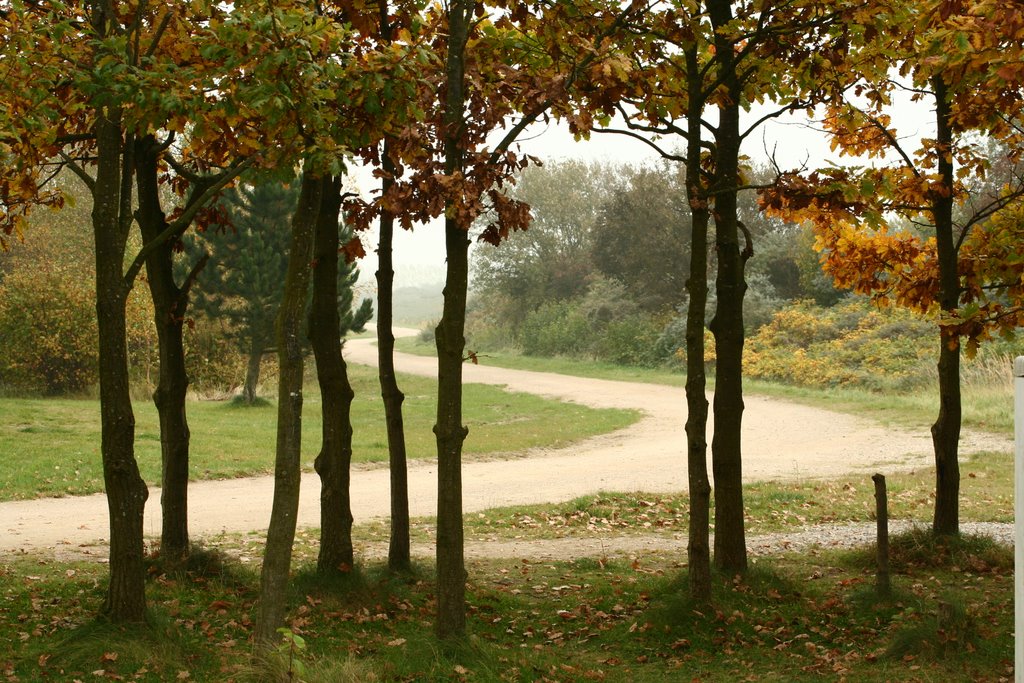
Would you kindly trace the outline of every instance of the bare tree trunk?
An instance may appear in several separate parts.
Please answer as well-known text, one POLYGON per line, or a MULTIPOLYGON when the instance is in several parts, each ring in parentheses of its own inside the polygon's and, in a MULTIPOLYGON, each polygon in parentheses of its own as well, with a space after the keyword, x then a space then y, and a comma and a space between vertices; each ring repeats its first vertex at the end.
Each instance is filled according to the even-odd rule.
MULTIPOLYGON (((391 528, 387 566, 393 571, 408 571, 411 566, 407 458, 402 407, 405 398, 398 386, 394 364, 393 303, 393 246, 394 216, 384 210, 380 219, 377 280, 378 286, 377 310, 378 370, 385 415, 389 453, 391 516, 391 528)), ((385 141, 382 156, 385 175, 382 191, 386 194, 393 181, 394 165, 389 157, 390 145, 385 141)))
MULTIPOLYGON (((187 279, 184 287, 178 288, 174 278, 173 269, 174 239, 166 241, 150 252, 146 260, 147 278, 154 308, 154 318, 158 336, 159 364, 159 379, 153 398, 159 414, 162 461, 161 505, 162 509, 161 555, 171 566, 181 564, 189 555, 188 509, 188 478, 190 434, 186 413, 186 395, 189 382, 186 370, 183 340, 183 326, 188 300, 188 288, 196 271, 187 279)), ((154 137, 148 136, 136 145, 136 174, 139 193, 139 206, 136 215, 145 244, 154 243, 167 227, 166 217, 160 205, 158 181, 159 150, 154 137)), ((205 257, 196 265, 197 270, 205 264, 205 257)))
MULTIPOLYGON (((146 617, 145 578, 143 559, 143 516, 148 490, 140 475, 134 453, 134 416, 130 399, 126 335, 126 301, 130 288, 122 272, 131 217, 132 141, 124 141, 119 110, 97 111, 96 136, 97 171, 92 194, 94 202, 92 217, 95 245, 101 424, 101 449, 110 523, 110 581, 104 612, 115 622, 144 622, 146 617)), ((98 2, 94 14, 94 24, 99 27, 107 26, 107 16, 98 2)))
MULTIPOLYGON (((453 218, 451 199, 446 207, 445 231, 447 266, 442 317, 436 329, 436 343, 438 358, 438 400, 435 430, 438 456, 438 502, 436 543, 438 610, 436 629, 440 638, 461 637, 465 632, 466 613, 465 596, 466 574, 464 560, 461 466, 462 445, 469 431, 462 423, 462 373, 466 300, 468 284, 468 238, 466 229, 453 218)), ((469 25, 474 7, 472 0, 454 0, 448 4, 449 39, 446 60, 446 93, 443 127, 446 174, 453 175, 463 168, 463 155, 460 143, 465 105, 464 64, 469 25)))
POLYGON ((351 532, 353 520, 350 498, 350 470, 352 451, 352 430, 350 411, 354 393, 347 375, 347 367, 342 355, 338 301, 338 285, 339 225, 341 178, 337 176, 324 179, 316 230, 313 263, 313 293, 309 316, 309 336, 315 357, 322 404, 322 446, 314 464, 321 481, 321 528, 318 571, 325 574, 351 571, 353 564, 353 546, 351 532))
POLYGON ((277 344, 279 361, 278 412, 274 497, 262 568, 259 602, 254 638, 258 648, 268 648, 277 638, 276 631, 284 622, 292 549, 295 534, 301 476, 300 449, 303 375, 302 330, 310 276, 309 267, 322 188, 321 179, 309 173, 303 173, 300 197, 292 222, 292 236, 283 294, 276 324, 277 344))
POLYGON ((742 93, 737 76, 731 40, 720 30, 732 20, 731 2, 727 0, 709 0, 708 8, 715 31, 716 60, 719 65, 719 78, 729 93, 728 100, 719 106, 719 123, 716 135, 715 200, 716 247, 718 255, 718 270, 716 282, 717 308, 710 326, 716 341, 716 382, 714 398, 714 434, 712 442, 712 461, 715 489, 715 565, 726 572, 744 572, 747 568, 743 509, 741 428, 744 405, 742 393, 743 307, 745 291, 744 268, 749 249, 741 253, 737 212, 737 187, 740 144, 739 115, 742 93))
MULTIPOLYGON (((959 493, 960 479, 958 452, 962 415, 960 376, 960 350, 958 338, 941 329, 938 368, 940 407, 938 417, 931 430, 936 464, 936 495, 932 530, 937 534, 954 535, 959 533, 959 493)), ((936 99, 938 166, 943 191, 933 193, 931 200, 935 225, 940 287, 938 299, 943 312, 955 311, 959 304, 960 288, 958 268, 958 248, 953 226, 953 199, 955 176, 951 155, 952 141, 951 111, 947 87, 940 76, 936 76, 932 83, 936 99)))
POLYGON ((696 601, 705 602, 711 599, 711 560, 709 535, 711 487, 707 467, 707 438, 708 402, 706 397, 705 352, 704 334, 708 288, 708 239, 709 209, 701 178, 701 116, 704 108, 701 94, 703 83, 697 59, 696 47, 686 52, 689 99, 686 174, 687 195, 692 224, 690 270, 687 282, 688 302, 686 332, 687 366, 686 394, 688 414, 686 422, 689 501, 688 555, 690 596, 696 601))
POLYGON ((437 515, 438 635, 443 638, 463 635, 465 628, 465 582, 461 465, 462 445, 469 431, 462 423, 462 377, 465 311, 468 277, 468 240, 466 232, 449 218, 446 222, 447 270, 443 314, 436 331, 436 342, 438 357, 438 404, 435 430, 438 452, 438 510, 437 515))
POLYGON ((261 367, 261 362, 264 350, 264 345, 258 335, 254 334, 250 340, 250 347, 248 357, 246 374, 243 389, 243 398, 247 403, 252 404, 257 400, 257 389, 261 367))

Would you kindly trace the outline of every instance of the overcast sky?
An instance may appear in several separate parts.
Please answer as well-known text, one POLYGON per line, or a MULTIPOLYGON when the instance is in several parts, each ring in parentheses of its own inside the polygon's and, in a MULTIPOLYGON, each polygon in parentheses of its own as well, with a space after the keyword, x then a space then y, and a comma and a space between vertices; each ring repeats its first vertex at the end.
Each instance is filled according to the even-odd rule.
MULTIPOLYGON (((816 130, 805 116, 786 116, 766 122, 744 141, 742 152, 758 163, 767 163, 770 156, 774 156, 779 166, 785 170, 803 166, 814 168, 829 164, 841 165, 851 163, 830 150, 826 136, 816 130)), ((657 163, 659 157, 648 145, 625 136, 595 133, 590 140, 576 141, 564 126, 552 124, 547 126, 535 125, 522 137, 519 148, 524 152, 545 160, 574 159, 629 164, 657 163)), ((444 257, 443 227, 439 221, 429 225, 419 226, 411 232, 396 229, 395 243, 396 285, 423 284, 443 279, 444 257)), ((929 134, 927 122, 930 104, 904 102, 895 108, 894 121, 903 136, 918 137, 929 134)), ((361 266, 362 281, 372 280, 376 265, 376 234, 372 232, 362 235, 367 255, 361 266)), ((747 124, 764 115, 767 110, 763 108, 747 114, 747 124)), ((672 140, 662 140, 670 149, 674 146, 672 140)), ((368 185, 370 180, 361 180, 368 185)))

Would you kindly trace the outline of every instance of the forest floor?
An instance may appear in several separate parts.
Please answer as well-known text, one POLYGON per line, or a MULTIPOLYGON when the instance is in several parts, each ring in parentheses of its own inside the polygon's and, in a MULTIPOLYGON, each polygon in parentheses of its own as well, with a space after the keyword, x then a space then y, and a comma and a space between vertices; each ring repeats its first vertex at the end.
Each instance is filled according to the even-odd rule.
MULTIPOLYGON (((557 449, 537 449, 505 458, 467 461, 463 467, 464 511, 471 512, 501 506, 559 502, 602 491, 678 492, 687 489, 684 440, 685 398, 681 388, 488 367, 484 358, 481 365, 466 364, 463 377, 466 383, 486 383, 588 406, 639 409, 644 416, 630 427, 557 449)), ((743 425, 744 481, 804 481, 847 475, 868 477, 874 470, 887 473, 927 466, 931 457, 931 438, 926 428, 916 431, 892 428, 864 418, 768 397, 747 395, 743 425)), ((108 529, 106 500, 103 494, 0 503, 0 554, 30 552, 65 557, 105 557, 105 541, 108 529)), ((272 476, 193 482, 189 488, 190 529, 196 540, 222 533, 261 531, 269 518, 273 488, 272 476)), ((354 470, 351 483, 352 507, 358 522, 386 518, 389 512, 389 472, 381 467, 354 470)), ((411 515, 417 518, 432 515, 436 508, 436 468, 430 459, 411 464, 409 474, 411 515)), ((298 524, 300 528, 319 525, 319 481, 315 474, 304 474, 298 524)), ((965 433, 960 446, 963 455, 983 451, 1010 452, 1013 446, 1010 438, 980 433, 965 433)), ((436 359, 397 353, 396 369, 409 374, 436 375, 436 359)), ((375 365, 377 351, 372 338, 349 340, 345 354, 349 362, 375 365)), ((160 490, 152 489, 146 507, 145 532, 154 539, 160 531, 160 490)), ((522 554, 522 550, 492 547, 486 552, 502 556, 522 554)), ((647 540, 664 548, 667 539, 659 537, 647 540)), ((601 539, 587 555, 601 552, 601 539)), ((399 330, 395 334, 413 334, 414 330, 399 330)))

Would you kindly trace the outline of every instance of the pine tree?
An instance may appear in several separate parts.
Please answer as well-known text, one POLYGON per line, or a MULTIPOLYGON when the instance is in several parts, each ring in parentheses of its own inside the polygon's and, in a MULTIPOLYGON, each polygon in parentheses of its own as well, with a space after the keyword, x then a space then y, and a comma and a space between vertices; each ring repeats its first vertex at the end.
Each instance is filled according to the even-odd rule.
MULTIPOLYGON (((211 255, 210 264, 198 280, 196 308, 208 316, 226 319, 240 350, 248 356, 247 369, 243 387, 243 397, 246 402, 255 402, 262 357, 274 349, 274 324, 281 298, 290 242, 290 222, 298 200, 298 186, 273 180, 240 185, 226 195, 221 207, 224 215, 223 224, 204 233, 189 247, 208 250, 211 255)), ((342 339, 350 331, 360 332, 372 315, 372 302, 365 298, 357 310, 352 309, 358 270, 354 264, 339 263, 338 301, 342 339)), ((350 231, 342 227, 342 244, 351 237, 350 231)))

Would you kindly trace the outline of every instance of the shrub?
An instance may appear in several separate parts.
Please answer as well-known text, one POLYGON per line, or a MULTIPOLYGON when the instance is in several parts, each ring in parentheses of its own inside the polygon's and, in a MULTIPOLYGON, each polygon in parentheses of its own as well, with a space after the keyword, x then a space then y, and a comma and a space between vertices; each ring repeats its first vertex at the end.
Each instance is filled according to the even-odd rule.
POLYGON ((82 391, 97 381, 97 338, 94 297, 90 281, 64 267, 52 266, 35 269, 19 269, 6 275, 0 288, 0 336, 4 341, 3 356, 0 360, 0 376, 5 384, 22 391, 38 391, 48 394, 82 391))
POLYGON ((237 345, 225 330, 226 325, 224 321, 211 319, 204 316, 199 316, 186 326, 184 339, 186 368, 190 383, 190 388, 200 394, 214 394, 229 393, 241 386, 246 370, 246 356, 238 350, 237 345))
POLYGON ((744 353, 744 372, 751 377, 811 386, 846 385, 876 390, 905 389, 920 386, 932 380, 936 330, 934 324, 904 309, 878 309, 865 300, 855 298, 831 308, 823 308, 809 302, 797 302, 780 311, 747 342, 744 353))
POLYGON ((549 356, 562 355, 580 357, 588 352, 591 339, 591 330, 587 318, 577 305, 567 301, 543 303, 537 310, 527 315, 521 330, 521 342, 524 353, 528 355, 549 356))
POLYGON ((622 365, 645 366, 656 366, 661 359, 658 355, 658 343, 662 328, 650 317, 638 313, 628 317, 609 322, 600 333, 593 347, 594 355, 600 360, 622 365))

